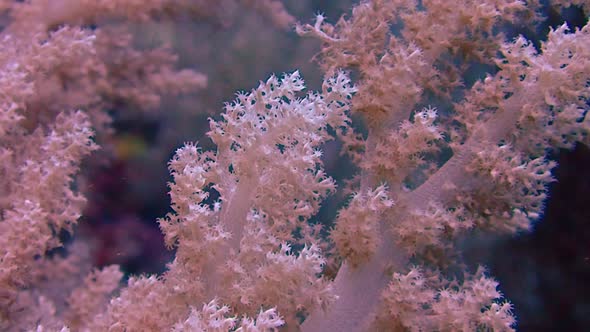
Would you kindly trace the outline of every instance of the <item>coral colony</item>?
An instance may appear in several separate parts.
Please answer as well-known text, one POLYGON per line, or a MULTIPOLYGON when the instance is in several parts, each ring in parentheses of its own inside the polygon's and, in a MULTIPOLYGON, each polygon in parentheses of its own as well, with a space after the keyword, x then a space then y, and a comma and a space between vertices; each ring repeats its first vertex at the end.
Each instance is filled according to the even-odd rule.
POLYGON ((502 0, 387 0, 361 1, 338 20, 313 13, 296 19, 287 11, 290 1, 87 0, 3 0, 0 63, 0 189, 0 330, 7 331, 512 331, 519 325, 508 299, 504 299, 497 283, 482 266, 465 265, 458 243, 471 236, 490 236, 528 231, 541 214, 555 163, 545 158, 550 151, 588 142, 588 98, 590 94, 590 27, 562 24, 531 40, 512 32, 521 25, 533 30, 545 19, 543 7, 558 11, 573 6, 588 15, 588 1, 554 1, 541 5, 538 1, 502 0), (49 254, 62 244, 60 234, 73 231, 86 203, 81 162, 92 158, 101 143, 113 133, 111 112, 120 100, 146 110, 157 108, 163 97, 206 88, 211 78, 195 71, 175 69, 177 58, 167 49, 134 49, 131 34, 121 22, 144 22, 188 15, 195 20, 223 20, 228 8, 254 11, 267 20, 268 29, 287 29, 322 42, 315 59, 325 77, 319 91, 308 91, 298 70, 270 77, 248 92, 241 92, 209 121, 208 137, 214 149, 192 142, 178 148, 169 164, 171 212, 157 220, 167 246, 176 254, 161 275, 124 275, 116 265, 80 271, 83 242, 66 246, 64 255, 49 254), (355 166, 346 183, 338 185, 322 164, 327 141, 336 140, 341 153, 355 166), (333 221, 316 218, 327 196, 344 196, 333 221))

